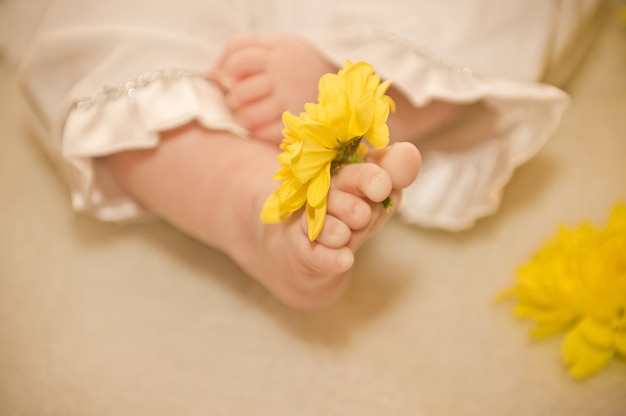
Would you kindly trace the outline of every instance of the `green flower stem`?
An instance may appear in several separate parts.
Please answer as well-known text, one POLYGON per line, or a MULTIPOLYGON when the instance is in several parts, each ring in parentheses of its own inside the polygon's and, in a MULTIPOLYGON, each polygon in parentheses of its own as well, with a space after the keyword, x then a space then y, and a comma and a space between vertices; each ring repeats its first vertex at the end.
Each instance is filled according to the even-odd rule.
POLYGON ((364 161, 362 157, 357 153, 355 151, 355 153, 348 155, 347 159, 348 161, 348 163, 364 163, 364 161))
POLYGON ((382 200, 382 204, 387 211, 387 212, 391 212, 392 209, 394 204, 392 199, 389 197, 387 197, 383 202, 382 200))

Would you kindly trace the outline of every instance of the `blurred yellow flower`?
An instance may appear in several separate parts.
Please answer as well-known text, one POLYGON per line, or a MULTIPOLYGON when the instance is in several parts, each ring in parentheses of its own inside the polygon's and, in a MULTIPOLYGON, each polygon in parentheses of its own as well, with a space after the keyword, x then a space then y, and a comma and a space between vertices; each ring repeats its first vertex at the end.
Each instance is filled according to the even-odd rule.
POLYGON ((395 103, 386 93, 391 81, 381 82, 380 77, 373 73, 373 66, 364 62, 353 63, 346 61, 344 67, 335 74, 326 74, 319 81, 318 103, 306 103, 304 112, 296 116, 288 112, 283 113, 283 139, 278 160, 282 167, 274 176, 273 180, 282 180, 281 185, 267 199, 261 213, 261 221, 268 224, 284 220, 294 212, 306 205, 309 240, 315 240, 323 228, 326 216, 327 196, 330 186, 332 172, 346 164, 362 161, 368 147, 361 141, 364 137, 376 150, 385 147, 389 142, 389 130, 386 123, 389 112, 395 110, 395 103))
POLYGON ((533 337, 543 337, 567 331, 562 347, 562 355, 572 377, 577 378, 586 377, 602 369, 616 355, 626 356, 626 204, 617 204, 612 211, 607 226, 603 230, 585 222, 575 229, 561 228, 556 238, 546 243, 529 262, 518 269, 516 285, 503 294, 502 298, 515 297, 518 302, 514 310, 515 315, 533 320, 536 324, 531 333, 533 337))

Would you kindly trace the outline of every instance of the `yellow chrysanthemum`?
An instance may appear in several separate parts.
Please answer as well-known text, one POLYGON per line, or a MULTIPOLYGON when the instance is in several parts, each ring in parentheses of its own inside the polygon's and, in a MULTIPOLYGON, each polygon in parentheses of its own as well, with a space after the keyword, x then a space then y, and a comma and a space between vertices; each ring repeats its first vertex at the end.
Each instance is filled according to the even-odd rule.
POLYGON ((364 137, 376 149, 384 148, 389 143, 389 130, 386 123, 389 112, 395 110, 395 103, 385 94, 391 81, 381 82, 380 77, 373 73, 372 66, 364 62, 352 63, 347 60, 344 66, 337 74, 326 74, 320 80, 318 102, 305 104, 305 111, 297 116, 287 112, 283 113, 283 141, 280 146, 282 151, 278 158, 282 167, 274 176, 274 180, 283 180, 277 190, 268 197, 261 213, 261 221, 265 223, 275 223, 288 217, 294 212, 305 206, 308 220, 308 235, 311 241, 315 240, 323 228, 326 216, 327 196, 330 187, 331 173, 345 164, 361 161, 368 148, 361 141, 364 137))
POLYGON ((586 377, 600 370, 616 355, 626 356, 626 205, 618 204, 613 210, 606 228, 601 229, 585 223, 574 229, 562 227, 554 240, 547 242, 529 262, 518 269, 516 285, 502 296, 517 298, 518 302, 514 314, 535 321, 536 325, 530 335, 541 337, 568 331, 562 346, 563 361, 570 367, 570 376, 577 378, 586 377))

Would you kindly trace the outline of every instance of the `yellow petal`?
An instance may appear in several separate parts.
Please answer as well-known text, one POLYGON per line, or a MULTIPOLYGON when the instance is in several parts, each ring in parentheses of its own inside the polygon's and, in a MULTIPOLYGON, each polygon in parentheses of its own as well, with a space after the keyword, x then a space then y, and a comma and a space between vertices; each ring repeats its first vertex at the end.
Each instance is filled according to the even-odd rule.
MULTIPOLYGON (((365 91, 368 92, 372 92, 376 97, 379 93, 379 89, 382 85, 380 81, 380 76, 377 74, 372 74, 367 78, 366 82, 365 91)), ((383 93, 385 92, 381 90, 380 95, 381 97, 383 93)), ((389 86, 389 83, 385 84, 389 86)))
POLYGON ((277 180, 282 179, 286 177, 291 174, 291 159, 293 159, 293 155, 289 152, 281 152, 275 159, 283 166, 278 170, 277 170, 272 179, 277 180))
MULTIPOLYGON (((380 83, 380 84, 376 89, 376 98, 382 98, 384 97, 386 92, 390 86, 391 86, 392 82, 391 80, 385 80, 384 82, 380 83)), ((393 104, 393 100, 389 97, 388 98, 393 104)), ((394 105, 395 107, 395 102, 394 105)))
POLYGON ((329 98, 329 95, 335 94, 340 88, 340 81, 339 77, 335 74, 329 74, 322 75, 318 83, 318 88, 319 94, 318 101, 322 102, 329 98))
POLYGON ((334 148, 337 144, 336 132, 326 124, 316 123, 305 123, 299 127, 299 134, 302 138, 304 142, 309 141, 316 143, 320 146, 329 149, 334 148))
POLYGON ((376 124, 371 127, 369 131, 365 134, 368 142, 376 149, 381 149, 385 147, 389 144, 390 139, 389 134, 389 127, 385 124, 376 124))
POLYGON ((386 122, 389 114, 390 109, 388 103, 382 100, 374 100, 374 105, 373 109, 374 111, 369 130, 364 134, 367 139, 375 148, 380 149, 388 145, 389 141, 389 129, 386 122))
POLYGON ((531 330, 530 335, 534 338, 544 338, 558 334, 564 332, 568 327, 567 325, 555 323, 539 323, 531 330))
POLYGON ((300 155, 292 160, 292 166, 291 166, 293 174, 300 182, 307 183, 324 169, 337 156, 337 151, 331 148, 330 150, 311 140, 306 140, 303 144, 302 151, 300 155))
POLYGON ((354 110, 350 115, 350 120, 348 126, 348 132, 347 134, 348 138, 362 137, 369 129, 374 118, 375 106, 372 93, 369 93, 362 96, 357 102, 354 110))
POLYGON ((616 332, 614 342, 616 349, 622 356, 626 357, 626 329, 622 329, 622 330, 616 332))
POLYGON ((315 120, 329 129, 325 134, 328 137, 333 139, 333 144, 330 143, 326 143, 327 147, 336 145, 337 141, 344 141, 348 138, 346 134, 347 127, 350 116, 350 111, 348 103, 348 98, 345 92, 340 92, 334 101, 330 101, 322 105, 316 107, 314 115, 315 120))
POLYGON ((395 102, 392 98, 387 95, 386 95, 382 97, 382 100, 386 102, 389 108, 390 112, 395 112, 396 110, 396 106, 395 102))
POLYGON ((373 72, 373 67, 368 63, 361 61, 353 65, 346 70, 345 74, 346 84, 347 82, 346 88, 351 101, 355 103, 358 98, 364 93, 368 78, 373 72))
POLYGON ((388 118, 390 111, 390 103, 385 100, 377 99, 373 100, 375 104, 373 122, 380 124, 385 124, 388 118))
POLYGON ((275 191, 267 198, 260 214, 260 221, 266 224, 271 224, 279 222, 287 218, 292 213, 287 211, 282 210, 279 198, 278 197, 278 191, 275 191))
POLYGON ((610 215, 608 224, 608 228, 619 228, 626 229, 626 204, 619 203, 615 205, 610 215))
POLYGON ((278 189, 277 194, 281 205, 281 209, 289 211, 294 211, 300 209, 306 201, 307 188, 294 177, 290 177, 285 179, 278 189))
POLYGON ((307 203, 306 209, 308 225, 308 236, 310 241, 314 241, 319 235, 324 226, 326 215, 326 204, 324 201, 320 206, 316 207, 311 206, 307 203))
POLYGON ((297 133, 299 126, 303 123, 302 119, 292 114, 288 111, 284 111, 282 115, 282 119, 284 126, 283 135, 291 139, 298 139, 297 133))
POLYGON ((614 355, 614 349, 609 349, 597 348, 587 342, 577 327, 567 334, 562 345, 562 354, 564 361, 570 368, 569 375, 574 378, 585 378, 599 371, 607 365, 614 355))
POLYGON ((307 201, 309 205, 316 206, 320 205, 324 201, 325 201, 329 190, 331 181, 330 168, 330 164, 327 164, 326 168, 321 171, 317 176, 313 178, 308 187, 307 194, 307 201))
POLYGON ((593 319, 587 318, 581 322, 579 326, 582 336, 592 345, 601 348, 613 348, 614 335, 614 331, 611 327, 602 324, 593 319))

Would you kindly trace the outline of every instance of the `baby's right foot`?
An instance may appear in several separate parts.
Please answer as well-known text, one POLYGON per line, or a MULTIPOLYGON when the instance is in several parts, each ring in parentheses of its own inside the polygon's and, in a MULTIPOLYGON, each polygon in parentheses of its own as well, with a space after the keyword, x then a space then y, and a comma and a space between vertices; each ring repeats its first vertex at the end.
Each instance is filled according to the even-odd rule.
POLYGON ((332 302, 345 290, 349 281, 354 260, 354 254, 392 215, 380 203, 389 195, 394 202, 394 210, 399 206, 402 189, 413 182, 419 169, 420 159, 417 149, 411 143, 399 143, 380 151, 373 152, 369 159, 371 163, 353 164, 340 169, 333 177, 332 185, 328 195, 328 214, 324 228, 316 240, 312 242, 308 239, 306 217, 302 210, 280 223, 268 225, 260 223, 257 218, 252 218, 254 224, 242 238, 243 242, 235 246, 230 254, 243 269, 257 280, 282 302, 297 309, 310 309, 322 307, 332 302))

